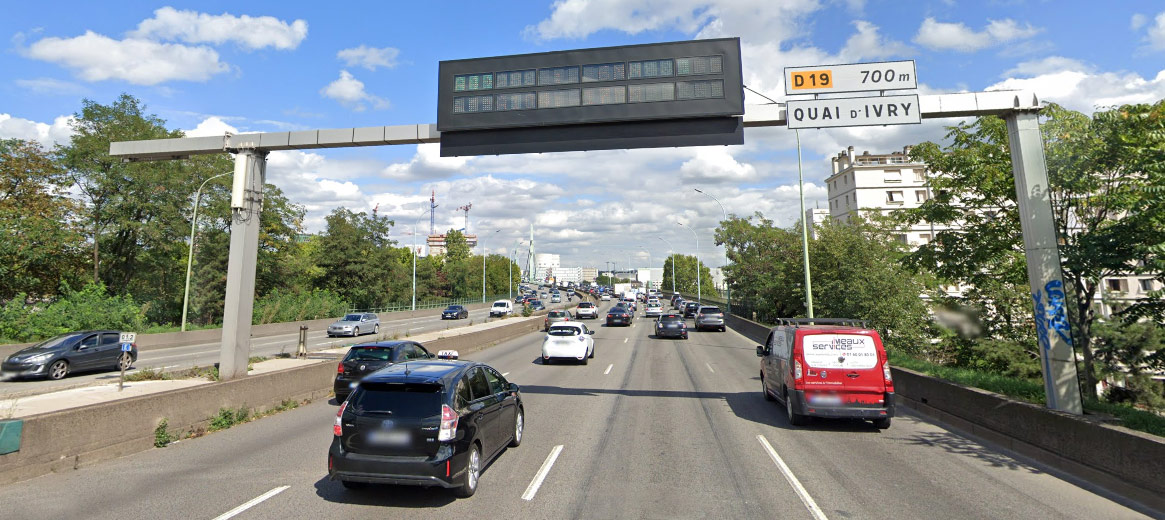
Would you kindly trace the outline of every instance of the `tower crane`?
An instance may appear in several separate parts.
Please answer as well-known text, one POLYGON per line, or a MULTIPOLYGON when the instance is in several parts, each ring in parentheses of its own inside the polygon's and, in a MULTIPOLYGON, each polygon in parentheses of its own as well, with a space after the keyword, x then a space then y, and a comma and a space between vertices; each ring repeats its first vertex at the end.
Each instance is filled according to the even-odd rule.
POLYGON ((466 235, 469 233, 468 224, 468 215, 469 211, 472 207, 472 202, 462 206, 459 206, 456 210, 464 212, 464 226, 463 231, 466 235))

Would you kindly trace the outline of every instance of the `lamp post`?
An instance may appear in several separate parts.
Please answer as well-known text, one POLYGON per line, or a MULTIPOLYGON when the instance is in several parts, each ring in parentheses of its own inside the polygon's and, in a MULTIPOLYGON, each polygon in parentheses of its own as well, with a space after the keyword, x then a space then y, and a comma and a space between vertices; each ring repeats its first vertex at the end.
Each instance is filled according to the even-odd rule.
MULTIPOLYGON (((717 198, 712 195, 697 188, 694 188, 695 191, 709 197, 717 203, 722 210, 722 222, 727 222, 727 215, 726 210, 722 203, 717 198)), ((731 313, 731 300, 730 285, 728 282, 726 273, 721 272, 724 279, 725 288, 726 306, 729 313, 731 313)), ((724 248, 724 267, 728 266, 728 243, 725 239, 724 248)))
POLYGON ((681 222, 677 222, 679 225, 688 229, 692 232, 695 240, 695 251, 697 278, 697 300, 699 303, 702 299, 702 290, 700 276, 701 267, 699 257, 699 249, 698 236, 693 228, 684 224, 681 222))
POLYGON ((188 305, 188 299, 190 288, 190 282, 192 270, 193 250, 194 246, 198 212, 201 198, 201 192, 207 183, 216 178, 231 174, 234 172, 228 172, 213 176, 207 179, 201 184, 196 193, 196 198, 193 209, 190 239, 189 244, 188 256, 183 303, 183 307, 180 330, 184 332, 186 329, 188 305))
POLYGON ((417 227, 421 219, 426 215, 422 214, 414 223, 413 232, 413 244, 412 251, 413 255, 412 278, 412 301, 411 310, 416 310, 416 268, 417 250, 416 243, 417 227))
POLYGON ((805 215, 804 196, 804 188, 802 172, 801 150, 799 136, 799 130, 795 130, 796 142, 798 157, 798 166, 800 197, 800 206, 802 225, 802 231, 803 265, 805 285, 805 302, 807 310, 807 318, 814 318, 814 309, 812 295, 811 275, 809 262, 808 225, 805 215))
POLYGON ((675 266, 676 260, 674 256, 674 246, 668 240, 661 237, 656 237, 668 244, 669 248, 669 257, 671 262, 672 280, 672 293, 675 294, 675 266))
MULTIPOLYGON (((483 233, 479 238, 479 244, 482 249, 482 258, 483 256, 482 267, 483 278, 482 287, 482 303, 486 303, 486 261, 487 253, 485 249, 484 241, 486 234, 483 233)), ((495 231, 492 233, 497 233, 501 231, 500 229, 495 231)))

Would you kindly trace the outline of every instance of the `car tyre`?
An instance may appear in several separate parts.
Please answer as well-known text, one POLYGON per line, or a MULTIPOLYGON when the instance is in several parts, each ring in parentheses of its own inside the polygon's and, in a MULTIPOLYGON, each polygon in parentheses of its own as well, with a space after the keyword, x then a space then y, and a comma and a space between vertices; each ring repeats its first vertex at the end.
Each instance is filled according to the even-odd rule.
POLYGON ((583 365, 588 365, 589 360, 589 356, 585 356, 581 359, 580 363, 583 365))
POLYGON ((462 485, 454 490, 455 497, 463 498, 468 498, 474 495, 477 488, 480 475, 481 465, 481 457, 479 449, 475 443, 472 447, 467 459, 467 466, 462 478, 462 485))
POLYGON ((772 402, 776 400, 770 392, 769 392, 765 383, 763 375, 761 377, 762 392, 766 401, 772 402))
POLYGON ((595 355, 595 348, 592 346, 589 357, 593 359, 595 355))
POLYGON ((380 330, 379 324, 376 324, 374 327, 373 334, 379 334, 379 328, 380 330))
POLYGON ((873 424, 877 429, 881 430, 885 430, 891 427, 891 418, 887 417, 884 417, 873 420, 873 424))
POLYGON ((56 380, 64 379, 69 372, 69 362, 63 359, 60 359, 51 364, 47 372, 49 379, 56 380))
POLYGON ((803 426, 807 424, 808 418, 804 415, 798 414, 794 412, 791 396, 786 389, 784 396, 785 403, 788 422, 793 426, 803 426))
POLYGON ((552 363, 552 362, 551 358, 545 358, 544 356, 543 360, 543 364, 546 365, 551 365, 552 363))
POLYGON ((341 480, 340 482, 342 486, 346 489, 353 490, 357 490, 366 488, 368 484, 364 482, 358 482, 346 480, 341 480))
POLYGON ((516 414, 513 437, 508 446, 511 447, 519 447, 522 441, 524 430, 524 413, 523 408, 519 407, 516 414))
POLYGON ((353 331, 353 337, 356 337, 360 335, 360 331, 359 327, 355 327, 353 331))
POLYGON ((122 352, 119 356, 117 362, 115 366, 117 370, 128 370, 131 366, 133 362, 131 354, 127 352, 122 352))

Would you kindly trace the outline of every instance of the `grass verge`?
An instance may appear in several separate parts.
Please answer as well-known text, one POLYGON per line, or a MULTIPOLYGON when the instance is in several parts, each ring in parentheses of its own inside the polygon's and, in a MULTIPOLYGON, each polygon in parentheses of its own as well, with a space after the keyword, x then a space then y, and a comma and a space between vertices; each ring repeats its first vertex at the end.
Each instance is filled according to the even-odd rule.
MULTIPOLYGON (((890 365, 916 371, 944 380, 1000 394, 1023 401, 1040 405, 1045 405, 1045 397, 1042 380, 1033 379, 1019 379, 998 374, 964 368, 944 366, 897 353, 890 353, 890 365)), ((1113 416, 1119 425, 1130 429, 1165 437, 1165 417, 1149 411, 1140 410, 1128 405, 1089 400, 1084 403, 1085 411, 1113 416)))

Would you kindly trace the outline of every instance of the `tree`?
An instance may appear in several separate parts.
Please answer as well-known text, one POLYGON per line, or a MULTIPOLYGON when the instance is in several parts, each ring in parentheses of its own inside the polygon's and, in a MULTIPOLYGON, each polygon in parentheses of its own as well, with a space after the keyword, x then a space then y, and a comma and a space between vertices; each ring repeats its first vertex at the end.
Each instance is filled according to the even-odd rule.
POLYGON ((83 259, 82 237, 76 225, 77 204, 64 193, 69 180, 50 155, 35 142, 16 140, 0 140, 0 236, 5 237, 0 242, 0 301, 8 300, 23 292, 34 301, 54 297, 62 284, 77 286, 83 259))
MULTIPOLYGON (((1144 246, 1163 243, 1159 212, 1148 194, 1152 185, 1161 186, 1162 147, 1165 137, 1161 130, 1163 101, 1153 105, 1129 105, 1088 116, 1051 104, 1044 110, 1043 133, 1048 166, 1049 190, 1058 235, 1064 279, 1073 297, 1068 311, 1073 324, 1073 343, 1084 359, 1084 392, 1095 399, 1096 377, 1092 344, 1092 326, 1097 318, 1093 305, 1101 279, 1131 272, 1150 250, 1144 246)), ((929 178, 935 196, 916 209, 903 212, 904 224, 929 222, 953 226, 906 258, 915 269, 932 271, 944 280, 977 288, 966 298, 991 320, 990 335, 1024 337, 1019 330, 1029 328, 1030 314, 1022 239, 1005 124, 999 117, 987 116, 949 128, 947 138, 953 143, 944 149, 931 142, 914 147, 911 158, 928 164, 931 172, 941 172, 929 178)))
MULTIPOLYGON (((758 212, 750 218, 731 217, 717 228, 715 235, 717 244, 728 244, 730 264, 725 267, 725 275, 731 286, 734 312, 748 316, 755 310, 760 321, 771 323, 781 317, 793 317, 804 313, 804 295, 801 262, 801 239, 799 231, 777 227, 758 212)), ((664 276, 664 286, 669 288, 670 272, 665 265, 664 276)))
POLYGON ((672 254, 665 261, 663 267, 664 275, 661 282, 662 287, 672 288, 672 263, 675 262, 675 286, 677 291, 687 294, 697 294, 697 264, 700 271, 699 280, 702 295, 714 295, 718 294, 713 283, 710 269, 701 262, 697 262, 696 257, 686 255, 672 254))
POLYGON ((367 308, 393 301, 393 296, 388 293, 389 281, 405 275, 403 266, 396 261, 397 255, 389 238, 389 231, 394 222, 378 217, 370 216, 365 213, 355 213, 345 208, 337 208, 326 218, 327 228, 320 236, 315 263, 322 271, 316 282, 317 287, 333 291, 357 308, 367 308))
POLYGON ((463 233, 459 230, 451 229, 446 233, 445 240, 446 247, 444 255, 448 261, 456 262, 468 259, 471 254, 471 249, 463 233))

